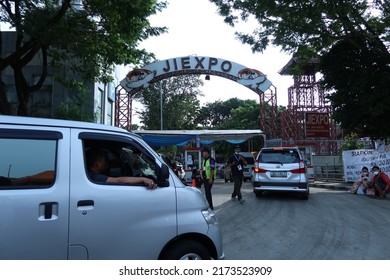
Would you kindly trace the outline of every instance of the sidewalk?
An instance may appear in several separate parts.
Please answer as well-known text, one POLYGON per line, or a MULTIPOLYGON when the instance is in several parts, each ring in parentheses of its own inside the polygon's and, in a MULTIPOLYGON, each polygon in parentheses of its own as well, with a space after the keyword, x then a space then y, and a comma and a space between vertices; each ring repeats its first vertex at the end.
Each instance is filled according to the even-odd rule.
MULTIPOLYGON (((316 181, 309 183, 310 188, 311 187, 321 188, 325 188, 337 190, 342 191, 346 191, 352 188, 353 182, 329 182, 319 181, 316 181)), ((390 200, 390 193, 387 193, 386 197, 385 195, 385 200, 390 200)))
POLYGON ((339 190, 343 191, 347 190, 351 188, 353 184, 352 182, 340 182, 314 181, 315 182, 310 182, 309 185, 310 187, 325 188, 339 190))

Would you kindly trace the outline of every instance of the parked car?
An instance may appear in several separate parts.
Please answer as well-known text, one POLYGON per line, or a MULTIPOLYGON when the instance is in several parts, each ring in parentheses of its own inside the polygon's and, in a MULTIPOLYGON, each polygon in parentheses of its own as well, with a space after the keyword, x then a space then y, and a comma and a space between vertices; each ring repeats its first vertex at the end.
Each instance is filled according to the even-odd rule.
POLYGON ((225 167, 227 165, 223 164, 218 164, 217 169, 217 178, 224 179, 224 175, 225 167))
POLYGON ((251 152, 240 152, 240 155, 242 155, 247 163, 247 164, 248 165, 244 166, 243 175, 243 181, 246 182, 247 180, 251 180, 252 176, 253 169, 255 164, 255 158, 251 152))
POLYGON ((25 260, 40 259, 127 259, 224 259, 221 230, 214 212, 210 209, 206 200, 200 190, 187 186, 177 177, 160 156, 137 135, 117 127, 87 123, 39 118, 31 118, 0 115, 0 237, 0 259, 21 259, 25 260), (149 190, 142 184, 127 185, 93 181, 89 176, 85 156, 87 151, 96 148, 104 152, 106 167, 105 176, 138 176, 147 177, 154 180, 158 187, 154 190, 149 190))
POLYGON ((309 188, 307 176, 307 170, 304 159, 298 147, 275 147, 273 148, 263 148, 257 156, 252 180, 253 190, 256 196, 261 196, 263 192, 270 191, 293 192, 301 194, 304 199, 308 199, 309 195, 309 188))
POLYGON ((225 183, 230 182, 228 181, 233 182, 232 174, 230 166, 229 167, 227 163, 226 166, 224 169, 224 179, 225 183))

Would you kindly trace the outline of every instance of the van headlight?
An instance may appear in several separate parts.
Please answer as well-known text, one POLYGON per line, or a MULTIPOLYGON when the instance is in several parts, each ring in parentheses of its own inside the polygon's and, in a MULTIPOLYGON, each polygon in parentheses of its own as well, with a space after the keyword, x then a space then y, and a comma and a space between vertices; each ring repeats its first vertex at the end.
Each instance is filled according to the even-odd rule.
POLYGON ((218 225, 217 217, 216 216, 214 212, 214 211, 209 208, 210 209, 204 210, 202 210, 202 214, 205 219, 207 223, 207 224, 212 225, 218 225))

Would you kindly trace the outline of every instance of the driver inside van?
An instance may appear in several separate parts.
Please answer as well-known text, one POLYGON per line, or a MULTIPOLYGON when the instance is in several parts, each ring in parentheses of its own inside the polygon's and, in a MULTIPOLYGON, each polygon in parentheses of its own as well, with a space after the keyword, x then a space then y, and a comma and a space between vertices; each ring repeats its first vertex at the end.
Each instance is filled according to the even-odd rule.
POLYGON ((95 182, 103 183, 118 184, 126 184, 130 185, 137 184, 143 184, 149 189, 155 189, 157 186, 153 180, 145 177, 131 177, 127 176, 117 177, 110 177, 101 173, 106 170, 106 163, 105 156, 103 151, 99 149, 94 148, 86 151, 86 162, 88 170, 88 175, 91 180, 95 182))

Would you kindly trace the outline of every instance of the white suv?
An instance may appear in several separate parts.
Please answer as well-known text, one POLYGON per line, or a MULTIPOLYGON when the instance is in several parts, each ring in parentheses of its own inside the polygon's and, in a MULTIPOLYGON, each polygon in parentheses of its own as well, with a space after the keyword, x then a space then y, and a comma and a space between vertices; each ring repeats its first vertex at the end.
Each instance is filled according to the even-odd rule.
POLYGON ((309 198, 309 188, 307 176, 307 169, 302 155, 300 151, 297 147, 274 147, 272 148, 263 148, 259 153, 256 159, 252 180, 253 190, 256 196, 260 196, 265 191, 276 191, 293 192, 301 194, 305 200, 309 198))

